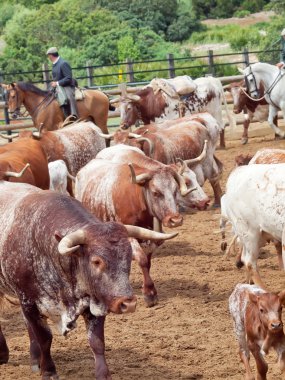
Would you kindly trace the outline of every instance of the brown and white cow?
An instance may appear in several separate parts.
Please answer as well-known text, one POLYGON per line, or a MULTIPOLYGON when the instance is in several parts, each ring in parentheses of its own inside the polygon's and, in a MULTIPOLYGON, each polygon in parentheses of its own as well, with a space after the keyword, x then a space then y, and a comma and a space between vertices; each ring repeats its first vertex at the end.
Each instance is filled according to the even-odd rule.
POLYGON ((285 337, 283 329, 282 316, 282 308, 285 304, 285 291, 278 294, 274 293, 267 293, 259 287, 254 285, 238 284, 235 288, 229 299, 229 309, 234 322, 234 327, 236 336, 239 346, 239 352, 240 358, 244 365, 246 372, 245 380, 266 380, 267 376, 268 366, 264 358, 272 347, 276 351, 279 365, 281 372, 285 373, 285 337), (251 352, 256 362, 257 376, 255 377, 251 370, 249 361, 251 352))
MULTIPOLYGON (((263 122, 268 120, 269 110, 269 106, 265 99, 259 100, 258 101, 250 99, 245 93, 246 89, 245 87, 244 80, 240 82, 234 82, 223 87, 231 93, 233 100, 233 112, 236 114, 243 112, 244 116, 243 128, 243 134, 241 140, 242 145, 248 143, 248 129, 250 124, 255 117, 259 122, 263 122)), ((278 114, 274 119, 274 123, 278 126, 278 114)))
MULTIPOLYGON (((118 163, 128 163, 135 164, 147 170, 156 170, 165 166, 164 164, 153 159, 145 155, 143 151, 135 147, 122 144, 118 144, 108 148, 106 148, 99 152, 96 158, 112 161, 118 163)), ((170 165, 177 173, 182 175, 185 181, 186 187, 193 190, 187 194, 183 194, 179 191, 177 195, 177 203, 184 209, 192 209, 205 210, 207 207, 210 200, 198 183, 195 173, 185 165, 183 165, 179 162, 175 164, 170 165)))
POLYGON ((129 94, 125 93, 119 98, 112 100, 113 103, 120 102, 121 122, 121 128, 125 129, 130 127, 138 121, 142 121, 145 125, 153 122, 157 123, 169 119, 176 119, 182 116, 204 112, 209 112, 217 121, 219 126, 219 130, 221 134, 220 143, 220 147, 225 147, 224 134, 224 124, 222 116, 222 103, 224 103, 228 118, 231 125, 234 123, 228 110, 224 93, 223 87, 219 79, 211 77, 199 78, 193 81, 198 88, 189 94, 181 97, 179 99, 171 97, 162 90, 156 91, 149 85, 133 94, 129 94))
MULTIPOLYGON (((182 225, 183 218, 178 209, 177 200, 177 194, 180 190, 185 194, 193 189, 187 190, 184 180, 174 169, 169 166, 158 163, 148 168, 135 164, 118 163, 101 159, 94 159, 81 169, 77 175, 75 185, 75 196, 86 208, 103 221, 113 220, 127 224, 144 227, 150 229, 160 229, 161 224, 165 227, 173 228, 182 225)), ((157 292, 152 281, 149 276, 149 271, 151 263, 151 256, 152 252, 155 247, 151 246, 150 251, 144 261, 141 265, 144 277, 143 292, 147 305, 152 306, 157 303, 157 292)), ((145 157, 140 153, 136 153, 143 158, 145 157)), ((142 251, 140 256, 143 256, 142 251)))
POLYGON ((201 113, 199 114, 185 117, 174 120, 169 120, 162 123, 146 125, 137 129, 135 134, 127 131, 117 130, 113 135, 102 135, 109 139, 113 139, 115 143, 123 143, 138 147, 144 151, 146 155, 149 155, 156 160, 166 164, 175 164, 179 158, 185 161, 189 167, 196 175, 199 185, 203 186, 206 180, 209 180, 214 192, 214 205, 219 206, 222 192, 219 181, 224 167, 215 155, 216 144, 219 136, 219 125, 212 115, 208 113, 201 113), (207 148, 202 160, 197 158, 203 150, 205 140, 207 140, 207 148))
MULTIPOLYGON (((124 226, 114 222, 104 223, 98 220, 76 200, 68 196, 52 191, 44 191, 28 184, 22 184, 0 181, 0 222, 1 226, 0 243, 0 296, 17 297, 19 300, 29 333, 31 361, 32 368, 41 370, 42 379, 58 379, 56 369, 50 353, 52 334, 46 323, 47 318, 53 321, 64 336, 76 327, 76 321, 81 314, 85 321, 89 342, 95 358, 95 379, 112 380, 105 359, 104 334, 104 323, 107 313, 112 312, 117 314, 135 311, 136 300, 129 282, 129 277, 132 255, 132 249, 128 238, 165 239, 164 235, 132 226, 124 226)), ((3 334, 0 328, 0 364, 8 363, 9 351, 3 334)))
POLYGON ((34 139, 39 140, 47 156, 48 162, 55 161, 61 159, 66 163, 69 172, 72 176, 76 176, 77 172, 92 159, 95 158, 98 152, 106 147, 105 141, 99 134, 101 131, 93 122, 76 122, 56 131, 49 131, 41 130, 39 136, 37 133, 32 135, 31 131, 25 131, 20 133, 20 137, 27 136, 33 137, 34 139))
POLYGON ((20 172, 26 164, 30 165, 20 178, 12 177, 6 180, 13 182, 24 182, 38 187, 42 189, 49 189, 49 175, 47 158, 43 149, 38 141, 34 141, 28 138, 24 138, 24 139, 0 146, 0 172, 3 173, 9 171, 20 172))

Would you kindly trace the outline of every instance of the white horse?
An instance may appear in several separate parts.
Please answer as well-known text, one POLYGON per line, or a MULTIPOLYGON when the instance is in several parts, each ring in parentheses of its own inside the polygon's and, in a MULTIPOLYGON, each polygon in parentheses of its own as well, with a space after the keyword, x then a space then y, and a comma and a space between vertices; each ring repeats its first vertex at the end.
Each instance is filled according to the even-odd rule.
POLYGON ((283 118, 285 119, 285 71, 273 65, 259 62, 246 67, 244 70, 240 70, 245 77, 245 80, 247 87, 248 94, 254 99, 261 99, 265 98, 269 105, 268 123, 275 133, 281 137, 285 138, 285 132, 283 131, 274 124, 274 118, 278 115, 278 111, 281 110, 283 114, 283 118), (259 93, 264 87, 264 94, 259 93))

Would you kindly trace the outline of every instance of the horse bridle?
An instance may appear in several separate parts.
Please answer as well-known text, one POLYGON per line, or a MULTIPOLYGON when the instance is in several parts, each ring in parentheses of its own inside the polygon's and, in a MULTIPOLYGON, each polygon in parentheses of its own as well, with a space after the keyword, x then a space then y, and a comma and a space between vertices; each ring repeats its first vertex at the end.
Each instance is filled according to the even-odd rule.
MULTIPOLYGON (((55 92, 52 88, 44 98, 30 113, 32 117, 35 116, 36 112, 39 112, 40 109, 44 104, 46 109, 50 103, 55 99, 55 92), (47 102, 47 104, 43 103, 47 102)), ((10 115, 11 114, 22 117, 26 117, 30 114, 29 113, 26 109, 24 112, 21 112, 21 102, 19 105, 19 95, 17 89, 13 85, 12 88, 15 92, 16 96, 16 101, 17 107, 12 111, 8 111, 10 115)), ((9 101, 10 90, 6 90, 4 93, 4 97, 6 102, 8 103, 9 101)))
POLYGON ((277 76, 269 87, 264 93, 264 94, 261 98, 255 99, 257 98, 252 98, 251 95, 253 92, 257 92, 258 97, 260 92, 258 86, 257 88, 257 84, 256 79, 252 70, 251 66, 249 66, 250 72, 246 75, 245 76, 246 91, 244 91, 241 86, 241 88, 246 95, 252 100, 257 101, 264 99, 266 95, 268 95, 271 102, 276 108, 279 108, 272 100, 270 95, 272 90, 275 86, 284 75, 285 73, 280 70, 277 76), (255 89, 251 90, 249 90, 249 82, 248 77, 251 75, 254 81, 255 89))

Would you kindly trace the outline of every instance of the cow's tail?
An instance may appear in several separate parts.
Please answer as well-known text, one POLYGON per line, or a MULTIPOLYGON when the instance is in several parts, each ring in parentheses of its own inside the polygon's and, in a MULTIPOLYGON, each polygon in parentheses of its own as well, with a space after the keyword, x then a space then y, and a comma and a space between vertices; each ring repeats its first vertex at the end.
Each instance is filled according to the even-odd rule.
POLYGON ((229 125, 231 129, 231 130, 236 127, 236 121, 234 117, 231 114, 229 110, 225 94, 221 81, 220 82, 220 92, 222 100, 226 114, 228 119, 229 125))

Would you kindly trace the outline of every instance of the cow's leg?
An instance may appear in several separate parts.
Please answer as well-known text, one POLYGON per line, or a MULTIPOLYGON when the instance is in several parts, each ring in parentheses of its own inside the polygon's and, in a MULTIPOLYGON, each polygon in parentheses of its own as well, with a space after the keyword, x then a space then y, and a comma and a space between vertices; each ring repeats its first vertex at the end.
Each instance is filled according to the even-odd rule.
MULTIPOLYGON (((21 304, 24 316, 28 326, 28 330, 31 329, 32 336, 36 341, 40 349, 41 354, 40 361, 40 366, 41 370, 42 380, 51 380, 49 379, 57 380, 58 378, 53 360, 52 361, 50 350, 52 342, 52 336, 51 332, 46 323, 46 321, 41 318, 40 314, 36 305, 31 305, 21 304)), ((35 342, 33 346, 35 348, 35 342)))
MULTIPOLYGON (((274 130, 275 134, 276 136, 276 134, 281 137, 284 138, 285 136, 285 132, 280 129, 274 122, 274 120, 277 120, 276 117, 278 114, 278 109, 275 107, 271 105, 269 107, 269 113, 268 120, 270 127, 274 130)), ((285 109, 281 111, 283 111, 283 115, 285 115, 285 109)))
POLYGON ((284 269, 282 257, 282 246, 281 242, 280 242, 276 240, 273 241, 273 242, 276 249, 278 259, 279 269, 284 269))
POLYGON ((8 362, 9 358, 9 350, 7 345, 6 340, 4 336, 0 325, 0 366, 1 364, 5 364, 8 362))
POLYGON ((41 352, 40 347, 31 328, 29 324, 27 322, 27 326, 30 342, 30 360, 31 368, 33 372, 38 372, 40 369, 41 352))
POLYGON ((255 359, 257 368, 256 380, 266 380, 267 378, 267 376, 268 366, 263 357, 260 351, 260 347, 256 344, 254 343, 250 343, 249 346, 250 350, 252 353, 255 359))
POLYGON ((257 261, 259 256, 259 251, 262 245, 260 243, 260 238, 259 231, 250 231, 247 236, 246 241, 242 241, 243 247, 244 247, 241 260, 244 264, 246 268, 248 277, 257 285, 266 290, 266 286, 262 280, 259 273, 257 265, 257 261))
POLYGON ((136 260, 142 271, 143 275, 143 280, 142 291, 147 307, 151 307, 158 303, 157 291, 154 285, 154 283, 150 275, 151 259, 151 253, 146 254, 139 244, 136 239, 131 238, 129 240, 131 244, 132 248, 132 252, 134 260, 136 260))
POLYGON ((225 143, 225 132, 223 128, 220 132, 220 144, 219 148, 221 149, 225 149, 226 148, 225 143))
POLYGON ((210 179, 209 180, 209 181, 213 190, 214 194, 214 202, 213 207, 220 207, 220 202, 222 194, 222 190, 220 184, 220 178, 214 178, 210 179))
POLYGON ((254 380, 254 376, 251 369, 249 361, 249 353, 245 353, 244 351, 240 350, 239 352, 240 358, 242 362, 244 365, 246 372, 245 376, 245 380, 254 380))
POLYGON ((243 132, 241 140, 241 144, 245 145, 246 143, 247 145, 248 139, 248 130, 250 123, 249 115, 247 114, 243 116, 245 117, 245 119, 243 123, 243 132))
POLYGON ((85 322, 89 343, 93 353, 95 361, 95 375, 97 380, 111 380, 111 376, 106 362, 105 355, 104 329, 105 316, 96 317, 92 315, 89 309, 83 313, 83 317, 85 322))

